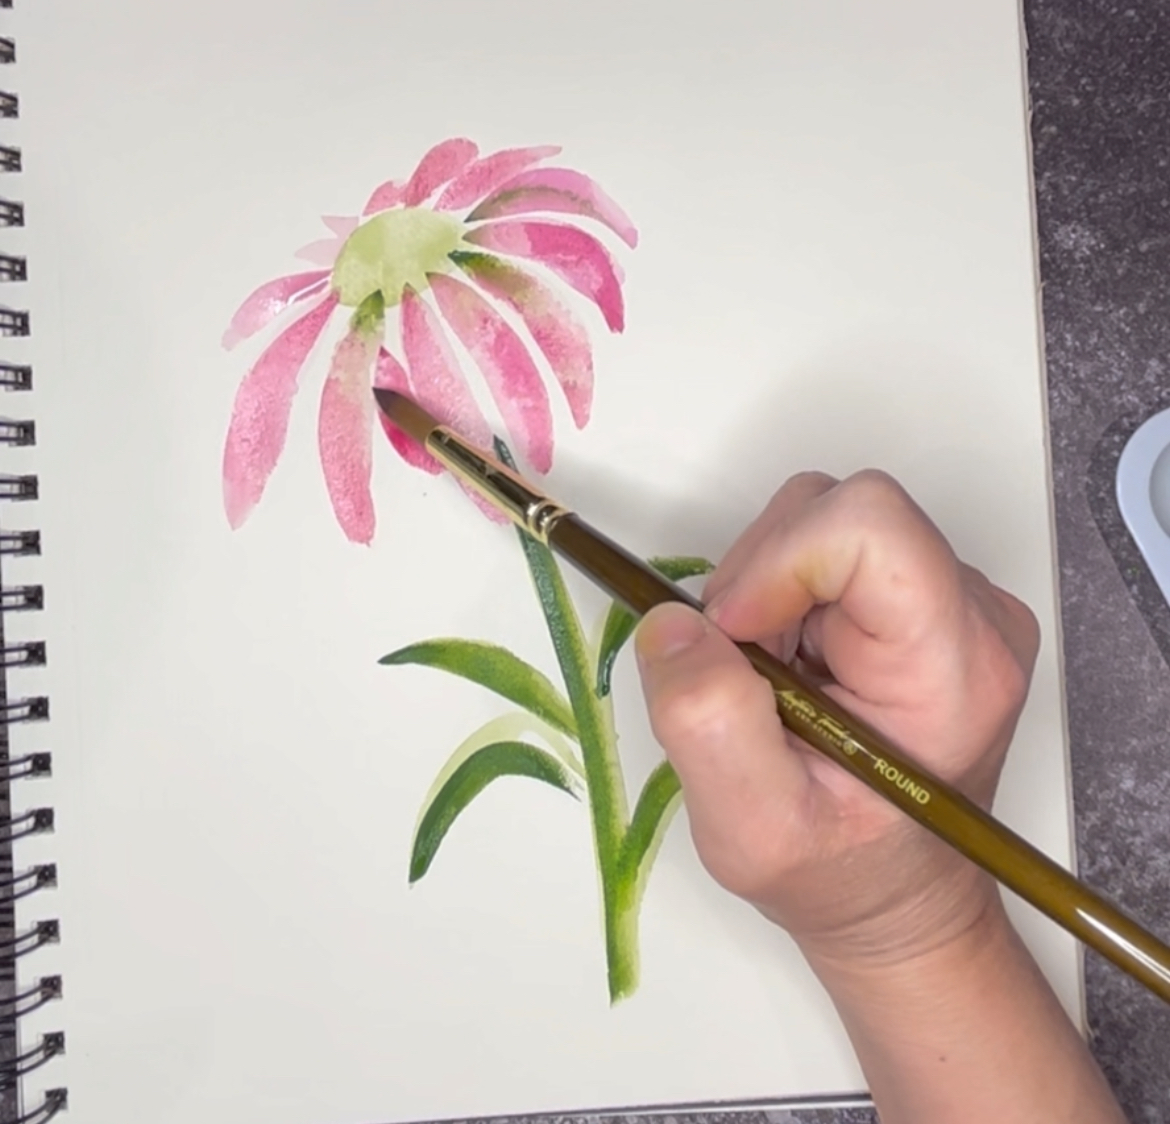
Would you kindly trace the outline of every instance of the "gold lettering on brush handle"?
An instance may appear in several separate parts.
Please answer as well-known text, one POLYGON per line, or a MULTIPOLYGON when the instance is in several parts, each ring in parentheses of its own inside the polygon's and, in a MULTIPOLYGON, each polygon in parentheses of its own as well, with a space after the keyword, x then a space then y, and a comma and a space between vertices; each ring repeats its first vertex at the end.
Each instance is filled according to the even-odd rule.
POLYGON ((909 777, 895 765, 873 752, 852 736, 843 723, 823 711, 808 696, 797 690, 787 689, 775 691, 778 706, 781 712, 798 731, 807 730, 810 735, 827 741, 850 759, 860 753, 868 760, 873 770, 920 805, 926 805, 932 798, 929 790, 909 777))

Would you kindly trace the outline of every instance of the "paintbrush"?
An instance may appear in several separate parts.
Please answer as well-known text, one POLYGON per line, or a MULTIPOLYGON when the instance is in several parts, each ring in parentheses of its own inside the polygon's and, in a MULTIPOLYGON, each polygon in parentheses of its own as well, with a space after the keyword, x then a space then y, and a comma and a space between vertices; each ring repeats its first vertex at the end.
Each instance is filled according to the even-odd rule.
MULTIPOLYGON (((897 807, 1163 999, 1170 1002, 1170 949, 1137 923, 961 793, 920 766, 871 727, 847 711, 800 674, 756 644, 737 645, 754 667, 773 686, 779 718, 788 729, 897 807)), ((679 601, 701 611, 701 602, 583 521, 484 450, 474 447, 406 397, 390 390, 374 389, 378 404, 390 421, 421 444, 459 480, 639 616, 665 601, 679 601)))

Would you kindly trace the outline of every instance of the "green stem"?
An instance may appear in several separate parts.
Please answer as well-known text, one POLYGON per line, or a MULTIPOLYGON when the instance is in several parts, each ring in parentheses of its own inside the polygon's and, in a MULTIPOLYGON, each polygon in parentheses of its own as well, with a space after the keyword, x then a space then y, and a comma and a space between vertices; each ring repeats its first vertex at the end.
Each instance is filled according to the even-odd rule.
POLYGON ((638 988, 640 966, 638 925, 640 896, 637 880, 624 878, 621 871, 614 871, 605 887, 605 930, 609 993, 611 1005, 628 997, 638 988))
MULTIPOLYGON (((517 532, 533 580, 576 721, 588 796, 596 862, 600 875, 610 1000, 615 1002, 633 993, 638 981, 637 917, 637 883, 622 874, 624 843, 629 819, 625 785, 613 729, 605 702, 597 696, 593 676, 593 659, 578 615, 552 552, 523 531, 517 532)), ((505 445, 497 440, 496 452, 511 468, 515 465, 505 445)))
POLYGON ((596 861, 600 873, 610 998, 614 1002, 629 995, 637 987, 637 883, 622 877, 622 856, 628 818, 626 792, 615 737, 602 700, 597 698, 592 678, 592 661, 582 625, 551 551, 521 531, 520 539, 536 588, 576 722, 589 799, 596 861))

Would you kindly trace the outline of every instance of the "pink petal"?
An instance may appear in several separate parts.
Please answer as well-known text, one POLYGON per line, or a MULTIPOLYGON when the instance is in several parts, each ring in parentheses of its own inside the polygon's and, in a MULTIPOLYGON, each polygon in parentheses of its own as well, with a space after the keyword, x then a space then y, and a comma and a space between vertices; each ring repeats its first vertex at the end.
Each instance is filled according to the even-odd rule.
POLYGON ((344 243, 345 239, 335 236, 330 238, 314 241, 297 250, 293 256, 317 265, 332 267, 344 243))
POLYGON ((299 373, 337 303, 337 295, 331 294, 288 327, 269 345, 242 381, 236 395, 223 455, 224 504, 229 523, 234 528, 240 527, 261 496, 284 446, 290 409, 299 373))
POLYGON ((460 173, 478 155, 478 146, 466 138, 453 138, 436 145, 424 155, 403 192, 403 204, 408 207, 415 206, 429 198, 437 189, 460 173))
MULTIPOLYGON (((383 429, 396 452, 410 465, 434 475, 442 471, 443 466, 418 443, 398 429, 378 410, 383 429)), ((383 349, 379 356, 375 385, 403 392, 413 396, 406 371, 393 356, 383 349)), ((459 480, 460 487, 483 513, 492 521, 503 524, 509 522, 508 518, 485 498, 459 480)))
MULTIPOLYGON (((491 449, 491 431, 464 380, 457 361, 446 340, 440 323, 428 304, 408 287, 404 292, 401 311, 401 328, 412 398, 440 421, 474 444, 487 449, 491 449)), ((507 518, 479 494, 460 482, 462 488, 482 512, 496 523, 507 523, 507 518)))
POLYGON ((429 278, 439 310, 481 370, 508 430, 523 457, 539 472, 546 473, 551 469, 553 446, 552 419, 547 393, 540 375, 524 343, 512 328, 474 291, 463 283, 445 275, 431 274, 429 278))
POLYGON ((228 350, 258 332, 290 306, 320 292, 327 285, 329 270, 319 270, 284 276, 261 285, 249 295, 237 310, 222 338, 222 346, 228 350))
MULTIPOLYGON (((395 426, 382 411, 378 409, 377 414, 383 430, 395 450, 409 465, 435 475, 442 471, 441 465, 417 442, 395 426)), ((375 371, 374 386, 396 391, 410 397, 413 393, 406 370, 391 353, 383 347, 379 353, 375 371)))
POLYGON ((376 188, 367 201, 362 211, 363 216, 394 207, 402 202, 404 187, 399 181, 387 181, 376 188))
POLYGON ((585 330, 558 299, 555 293, 535 277, 499 258, 480 253, 457 252, 451 256, 482 290, 512 308, 521 318, 536 344, 545 357, 564 393, 575 423, 581 429, 588 421, 591 409, 594 376, 591 347, 585 330))
POLYGON ((346 239, 357 227, 360 221, 357 216, 322 216, 322 221, 331 232, 342 239, 346 239))
POLYGON ((624 305, 620 281, 615 264, 602 244, 591 235, 573 226, 551 223, 518 221, 500 221, 477 228, 464 236, 464 240, 496 251, 530 259, 545 265, 573 288, 596 304, 611 331, 620 332, 624 326, 624 305))
POLYGON ((502 150, 472 162, 444 190, 435 205, 437 210, 453 210, 472 205, 530 165, 559 154, 561 150, 560 146, 535 146, 502 150))
POLYGON ((632 248, 637 245, 638 235, 633 223, 613 199, 591 178, 574 170, 558 168, 543 168, 520 173, 504 183, 469 215, 467 222, 537 212, 569 213, 591 218, 607 226, 632 248))
POLYGON ((482 447, 490 445, 491 431, 466 382, 437 317, 428 304, 407 286, 401 304, 401 332, 411 395, 422 407, 468 440, 482 447))
POLYGON ((337 345, 323 388, 318 419, 318 446, 327 489, 337 521, 350 541, 368 545, 372 541, 376 520, 370 488, 371 466, 371 437, 374 403, 370 390, 370 367, 378 346, 377 340, 351 329, 337 345))

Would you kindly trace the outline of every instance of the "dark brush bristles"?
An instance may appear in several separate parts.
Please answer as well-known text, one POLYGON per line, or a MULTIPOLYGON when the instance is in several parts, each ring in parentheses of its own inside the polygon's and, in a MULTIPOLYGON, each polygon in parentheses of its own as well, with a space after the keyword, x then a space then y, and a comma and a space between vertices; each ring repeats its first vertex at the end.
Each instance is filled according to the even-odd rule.
POLYGON ((394 391, 381 388, 374 388, 374 394, 380 406, 391 421, 409 436, 424 445, 427 437, 440 423, 410 399, 394 391))

